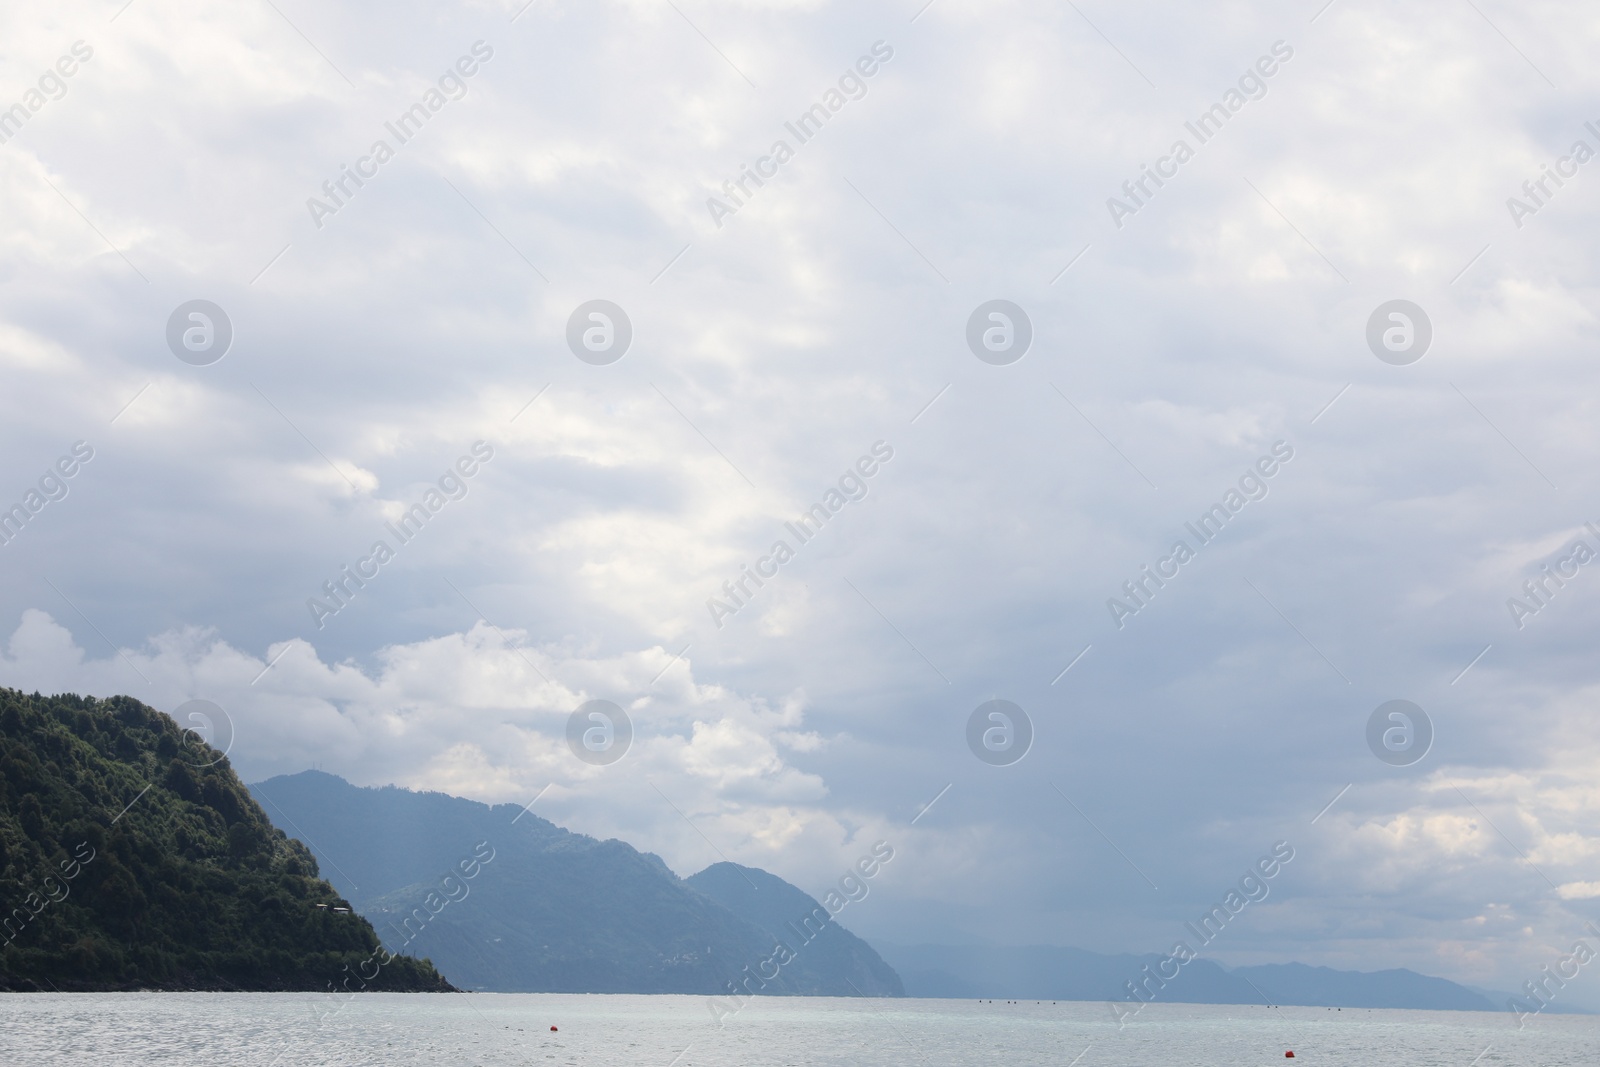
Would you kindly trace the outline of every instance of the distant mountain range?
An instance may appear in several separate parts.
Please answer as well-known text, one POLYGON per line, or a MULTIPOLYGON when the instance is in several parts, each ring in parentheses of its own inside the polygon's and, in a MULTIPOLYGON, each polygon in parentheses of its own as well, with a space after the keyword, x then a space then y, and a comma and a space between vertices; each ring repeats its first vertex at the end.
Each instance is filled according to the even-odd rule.
MULTIPOLYGON (((879 943, 883 955, 901 975, 908 996, 934 998, 1046 1000, 1095 1000, 1130 1005, 1127 983, 1141 981, 1146 965, 1154 972, 1164 957, 1159 955, 1105 955, 1078 949, 1046 946, 1000 947, 922 945, 908 946, 879 943)), ((1471 988, 1404 969, 1369 972, 1343 971, 1294 963, 1226 968, 1202 957, 1183 966, 1176 977, 1154 991, 1156 1003, 1271 1004, 1352 1008, 1393 1008, 1470 1011, 1506 1011, 1507 994, 1471 988)), ((1548 1010, 1563 1013, 1582 1010, 1552 1005, 1548 1010)))
MULTIPOLYGON (((438 793, 357 786, 312 770, 243 787, 225 759, 167 716, 130 698, 43 697, 0 688, 0 918, 0 989, 325 989, 343 974, 365 989, 503 991, 810 995, 1129 1002, 1127 983, 1143 980, 1166 957, 1100 954, 1073 948, 880 945, 884 955, 839 925, 816 899, 766 871, 724 862, 681 880, 657 856, 567 831, 514 805, 491 806, 438 793)), ((1293 963, 1234 968, 1194 958, 1156 992, 1157 1002, 1503 1011, 1508 996, 1401 969, 1364 974, 1293 963)))
MULTIPOLYGON (((1127 986, 1163 956, 1106 955, 1073 948, 879 945, 883 955, 831 919, 815 899, 768 871, 722 862, 681 880, 658 858, 617 840, 601 841, 567 831, 514 805, 491 806, 438 793, 354 786, 333 775, 310 771, 262 782, 250 788, 279 828, 307 843, 327 873, 372 922, 390 950, 429 957, 456 985, 478 990, 726 994, 731 983, 766 994, 1107 1001, 1127 1003, 1127 986), (449 877, 476 849, 486 856, 474 881, 449 877), (797 951, 779 967, 768 962, 778 941, 797 951), (751 975, 778 973, 758 987, 751 975)), ((1481 1011, 1504 1010, 1504 998, 1403 969, 1364 973, 1290 963, 1228 969, 1209 959, 1195 959, 1157 993, 1158 1002, 1295 1005, 1481 1011)))
POLYGON ((869 946, 833 922, 817 900, 767 872, 722 863, 683 881, 658 858, 617 840, 602 841, 567 831, 515 805, 487 805, 438 793, 356 787, 333 775, 310 771, 257 783, 251 790, 279 827, 306 843, 391 950, 426 955, 457 985, 467 989, 532 992, 680 993, 725 994, 731 983, 767 994, 902 996, 900 980, 869 946), (751 979, 772 956, 776 939, 793 947, 795 957, 751 979), (808 917, 823 931, 808 943, 788 929, 808 917), (473 881, 454 875, 464 858, 479 865, 473 881))

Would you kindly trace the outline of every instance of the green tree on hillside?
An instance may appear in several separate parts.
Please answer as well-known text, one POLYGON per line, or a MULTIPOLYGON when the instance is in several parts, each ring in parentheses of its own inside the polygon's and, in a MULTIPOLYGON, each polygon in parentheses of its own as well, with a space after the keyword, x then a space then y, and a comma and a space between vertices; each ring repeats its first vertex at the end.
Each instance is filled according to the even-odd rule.
POLYGON ((321 878, 310 850, 272 826, 221 754, 163 714, 130 698, 47 697, 0 688, 0 990, 328 990, 450 990, 428 961, 386 954, 366 919, 334 910, 350 906, 321 878))

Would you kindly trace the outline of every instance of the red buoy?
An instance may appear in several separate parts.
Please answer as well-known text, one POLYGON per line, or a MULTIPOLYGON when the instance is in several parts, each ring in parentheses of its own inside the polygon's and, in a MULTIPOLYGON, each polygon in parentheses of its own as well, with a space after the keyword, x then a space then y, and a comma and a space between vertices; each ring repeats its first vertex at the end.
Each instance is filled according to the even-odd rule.
POLYGON ((1288 1050, 1284 1053, 1286 1058, 1295 1058, 1295 1054, 1293 1050, 1288 1050))
MULTIPOLYGON (((553 1024, 550 1028, 551 1033, 552 1032, 556 1032, 557 1031, 557 1027, 553 1024)), ((1292 1053, 1289 1054, 1292 1055, 1292 1053)))

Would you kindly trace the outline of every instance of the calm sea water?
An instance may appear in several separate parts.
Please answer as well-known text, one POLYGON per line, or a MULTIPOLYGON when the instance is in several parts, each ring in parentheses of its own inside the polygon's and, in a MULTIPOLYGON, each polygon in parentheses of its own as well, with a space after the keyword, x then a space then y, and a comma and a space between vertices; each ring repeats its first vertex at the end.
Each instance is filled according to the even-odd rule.
POLYGON ((295 994, 0 994, 0 1063, 12 1067, 86 1063, 101 1067, 234 1067, 341 1067, 555 1065, 622 1067, 753 1067, 757 1065, 1069 1065, 1084 1067, 1241 1067, 1288 1063, 1283 1052, 1294 1049, 1299 1067, 1396 1065, 1400 1067, 1591 1067, 1600 1062, 1600 1017, 1544 1016, 1519 1033, 1507 1014, 1178 1005, 1151 1005, 1119 1032, 1103 1004, 760 998, 717 1028, 701 997, 459 994, 363 994, 344 1003, 295 994))

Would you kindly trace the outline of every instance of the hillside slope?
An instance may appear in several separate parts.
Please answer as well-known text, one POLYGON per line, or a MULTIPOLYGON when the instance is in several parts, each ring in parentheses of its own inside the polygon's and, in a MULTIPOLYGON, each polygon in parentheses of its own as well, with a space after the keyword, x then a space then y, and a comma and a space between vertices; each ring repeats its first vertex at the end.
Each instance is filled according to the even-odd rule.
MULTIPOLYGON (((322 772, 303 772, 258 783, 252 787, 278 825, 306 841, 392 949, 415 944, 465 988, 511 992, 720 993, 747 968, 771 956, 772 936, 672 873, 660 859, 616 840, 601 841, 563 829, 514 805, 491 806, 443 794, 356 786, 322 772), (494 853, 471 883, 447 877, 479 841, 494 853), (418 909, 438 911, 425 926, 418 923, 418 909)), ((868 995, 888 995, 892 985, 869 974, 831 970, 827 958, 817 955, 788 966, 763 992, 854 996, 851 979, 868 995)))
MULTIPOLYGON (((763 870, 722 861, 686 879, 689 885, 718 901, 797 953, 795 962, 784 965, 785 972, 798 964, 846 982, 850 987, 875 996, 905 996, 900 976, 864 941, 828 917, 828 912, 818 901, 791 884, 763 870)), ((818 990, 802 989, 809 994, 818 990)))
POLYGON ((372 927, 358 915, 333 911, 348 904, 320 877, 310 852, 274 828, 229 767, 227 759, 163 714, 130 698, 44 697, 0 688, 0 990, 325 990, 359 972, 374 990, 450 990, 428 962, 399 956, 386 961, 372 927))

